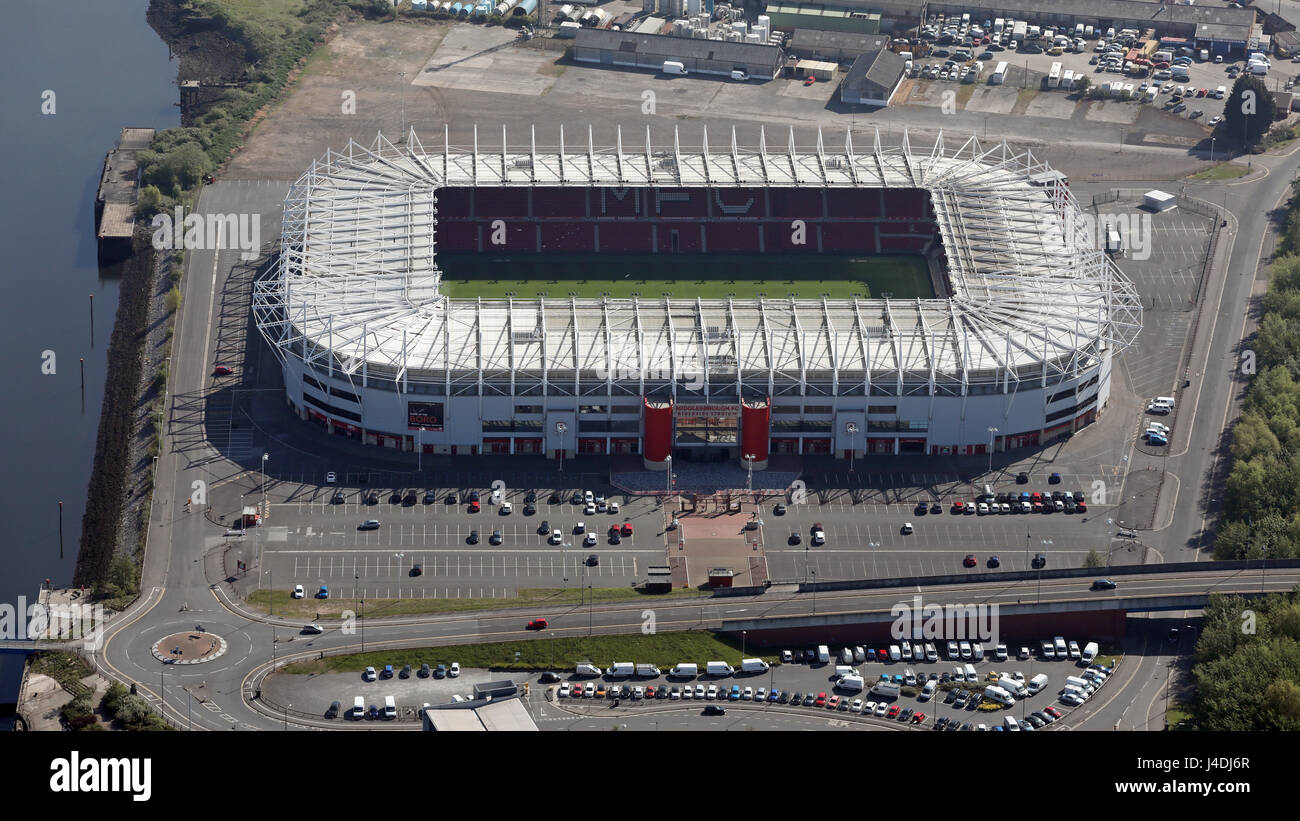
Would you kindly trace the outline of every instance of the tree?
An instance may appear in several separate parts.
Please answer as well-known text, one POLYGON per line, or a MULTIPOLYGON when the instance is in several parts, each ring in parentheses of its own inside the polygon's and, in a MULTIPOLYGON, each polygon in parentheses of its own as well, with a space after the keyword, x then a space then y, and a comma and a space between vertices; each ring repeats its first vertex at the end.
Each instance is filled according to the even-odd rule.
POLYGON ((1224 109, 1223 133, 1230 138, 1240 138, 1247 147, 1257 145, 1274 122, 1275 103, 1264 82, 1252 74, 1243 74, 1235 83, 1224 109))
POLYGON ((149 219, 162 208, 163 197, 156 185, 145 185, 141 190, 137 198, 136 211, 137 216, 143 219, 149 219))
POLYGON ((186 142, 160 156, 156 162, 145 168, 143 175, 145 183, 156 186, 160 192, 175 198, 184 190, 196 186, 211 167, 211 161, 201 146, 193 142, 186 142))
POLYGON ((1084 565, 1085 568, 1099 568, 1105 566, 1105 560, 1096 549, 1090 550, 1085 558, 1084 565))
POLYGON ((167 294, 165 298, 165 303, 168 311, 172 313, 176 312, 180 307, 182 303, 182 294, 177 286, 173 286, 167 294))

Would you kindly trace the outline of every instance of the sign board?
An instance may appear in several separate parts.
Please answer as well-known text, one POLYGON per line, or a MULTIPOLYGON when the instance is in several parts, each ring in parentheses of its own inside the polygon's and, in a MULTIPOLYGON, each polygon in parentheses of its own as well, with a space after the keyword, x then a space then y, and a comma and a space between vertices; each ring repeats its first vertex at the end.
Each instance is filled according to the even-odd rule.
POLYGON ((416 430, 422 428, 429 431, 441 432, 444 428, 444 404, 440 402, 408 402, 408 429, 416 430))

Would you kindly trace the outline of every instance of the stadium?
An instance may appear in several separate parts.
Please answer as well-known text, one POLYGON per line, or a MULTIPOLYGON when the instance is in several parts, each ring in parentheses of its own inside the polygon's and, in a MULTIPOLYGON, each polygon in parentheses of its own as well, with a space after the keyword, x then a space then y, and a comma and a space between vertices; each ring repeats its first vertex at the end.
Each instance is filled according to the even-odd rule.
POLYGON ((683 145, 675 132, 671 148, 618 137, 612 147, 566 145, 562 128, 556 147, 511 147, 503 130, 498 150, 448 145, 426 150, 412 131, 400 148, 379 135, 368 149, 354 142, 315 161, 286 196, 279 258, 254 288, 255 322, 282 364, 287 402, 298 416, 328 432, 387 448, 449 454, 640 455, 648 469, 664 469, 670 461, 742 460, 761 471, 771 454, 956 455, 1044 445, 1092 423, 1107 405, 1114 360, 1140 332, 1142 311, 1134 288, 1099 247, 1065 179, 1027 152, 974 139, 884 146, 876 132, 860 150, 849 133, 835 149, 818 133, 816 146, 771 145, 761 130, 757 148, 739 149, 734 129, 724 149, 683 145))

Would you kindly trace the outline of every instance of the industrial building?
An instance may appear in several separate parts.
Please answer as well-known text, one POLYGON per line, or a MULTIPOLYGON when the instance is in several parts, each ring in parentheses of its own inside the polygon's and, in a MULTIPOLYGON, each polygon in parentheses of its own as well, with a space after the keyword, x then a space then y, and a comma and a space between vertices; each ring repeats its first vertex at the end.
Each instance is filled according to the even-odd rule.
POLYGON ((881 15, 879 11, 855 9, 835 5, 803 4, 791 2, 769 3, 764 12, 770 17, 773 29, 791 32, 800 29, 845 32, 860 34, 878 34, 881 29, 881 15))
POLYGON ((287 404, 305 423, 376 446, 448 454, 640 454, 649 469, 665 469, 672 460, 750 457, 759 470, 771 454, 966 454, 1046 444, 1091 424, 1108 404, 1114 360, 1141 331, 1141 308, 1135 289, 1097 246, 1067 182, 1026 150, 969 137, 885 146, 875 134, 817 135, 815 147, 757 134, 757 148, 743 149, 735 132, 687 146, 679 134, 656 148, 647 132, 625 140, 621 128, 612 147, 558 138, 558 148, 539 149, 536 136, 512 148, 504 134, 498 151, 448 145, 426 149, 413 131, 399 148, 383 138, 325 153, 292 187, 286 201, 278 267, 254 286, 255 323, 282 365, 287 404), (797 270, 825 253, 915 255, 929 269, 933 298, 697 298, 683 293, 643 298, 449 298, 440 292, 439 252, 517 254, 780 254, 797 270), (791 220, 807 224, 809 242, 790 237, 791 220))
POLYGON ((886 107, 902 80, 906 62, 903 57, 887 49, 879 49, 858 56, 840 86, 841 102, 852 104, 864 104, 886 107))
POLYGON ((661 71, 666 61, 680 62, 688 72, 729 77, 733 71, 743 71, 753 79, 774 79, 783 63, 783 50, 778 46, 762 43, 738 42, 655 34, 584 28, 576 33, 573 56, 576 61, 612 67, 624 67, 661 71))
POLYGON ((826 60, 841 63, 851 63, 863 54, 887 47, 890 39, 885 35, 803 29, 795 29, 788 49, 791 54, 804 59, 826 60))

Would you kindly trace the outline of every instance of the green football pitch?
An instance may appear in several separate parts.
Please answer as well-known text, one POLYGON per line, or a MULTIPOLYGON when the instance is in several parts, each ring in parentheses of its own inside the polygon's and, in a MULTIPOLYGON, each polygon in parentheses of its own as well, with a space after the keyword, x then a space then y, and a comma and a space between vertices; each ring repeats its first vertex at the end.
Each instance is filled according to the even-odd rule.
POLYGON ((935 296, 924 259, 914 255, 815 255, 803 256, 746 254, 708 255, 612 254, 494 256, 485 254, 438 254, 438 263, 443 272, 442 293, 457 299, 516 297, 593 298, 606 294, 612 298, 658 299, 666 293, 676 299, 733 297, 742 299, 764 296, 775 299, 791 297, 808 298, 930 298, 935 296))

